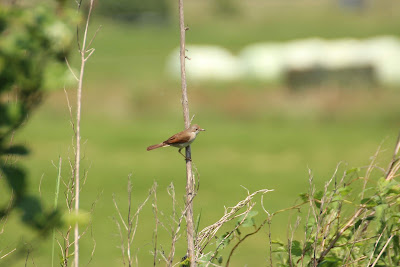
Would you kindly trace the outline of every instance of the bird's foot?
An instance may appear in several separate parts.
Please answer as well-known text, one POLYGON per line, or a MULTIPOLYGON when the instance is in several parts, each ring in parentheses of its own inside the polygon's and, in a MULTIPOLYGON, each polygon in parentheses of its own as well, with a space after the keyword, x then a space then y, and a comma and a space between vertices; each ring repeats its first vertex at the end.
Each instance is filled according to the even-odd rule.
POLYGON ((179 154, 180 154, 184 157, 186 161, 192 161, 192 159, 191 158, 187 158, 183 153, 181 153, 182 148, 178 150, 179 154))

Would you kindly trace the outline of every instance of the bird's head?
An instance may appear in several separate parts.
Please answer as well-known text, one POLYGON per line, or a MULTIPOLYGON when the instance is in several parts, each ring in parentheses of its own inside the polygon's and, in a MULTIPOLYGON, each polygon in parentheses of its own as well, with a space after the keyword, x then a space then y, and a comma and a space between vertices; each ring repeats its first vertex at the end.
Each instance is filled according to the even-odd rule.
POLYGON ((189 127, 190 131, 196 133, 196 135, 201 131, 205 131, 205 129, 202 129, 199 125, 195 124, 189 127))

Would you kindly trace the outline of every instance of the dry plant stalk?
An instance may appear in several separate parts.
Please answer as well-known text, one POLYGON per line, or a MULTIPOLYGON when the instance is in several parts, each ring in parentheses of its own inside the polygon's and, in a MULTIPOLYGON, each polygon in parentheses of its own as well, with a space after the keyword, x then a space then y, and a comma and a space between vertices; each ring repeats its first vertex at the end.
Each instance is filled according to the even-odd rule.
MULTIPOLYGON (((192 172, 191 151, 190 144, 186 149, 186 175, 187 179, 186 190, 186 201, 187 209, 186 213, 187 231, 187 245, 188 243, 187 256, 189 257, 190 261, 192 267, 196 266, 196 263, 194 247, 194 234, 193 211, 194 185, 194 177, 192 172)), ((184 9, 183 0, 179 0, 179 11, 180 33, 180 54, 181 76, 182 98, 182 103, 185 126, 185 130, 190 127, 189 109, 188 103, 187 88, 186 78, 185 61, 186 58, 185 53, 185 36, 186 32, 189 28, 185 27, 184 22, 184 9)))
MULTIPOLYGON (((6 213, 0 220, 1 229, 0 231, 0 235, 4 233, 4 230, 8 220, 9 215, 9 211, 11 208, 12 204, 14 200, 14 195, 12 191, 11 194, 9 202, 6 209, 7 212, 6 213)), ((0 260, 1 260, 8 256, 17 250, 14 247, 12 250, 8 252, 1 256, 2 250, 0 250, 0 260)), ((15 131, 13 131, 10 139, 9 146, 11 146, 12 145, 15 133, 15 131)), ((11 155, 7 155, 5 160, 4 162, 6 165, 11 157, 11 155)), ((0 171, 0 181, 2 178, 2 174, 0 171)))
MULTIPOLYGON (((94 3, 94 0, 89 0, 89 10, 86 19, 82 41, 80 40, 79 31, 79 26, 77 26, 77 40, 78 50, 80 57, 80 70, 79 75, 76 75, 70 65, 67 59, 65 59, 68 67, 70 71, 78 83, 77 90, 76 109, 75 122, 72 109, 66 90, 64 89, 70 115, 70 122, 74 135, 73 147, 74 159, 68 158, 71 171, 71 177, 67 182, 63 180, 62 181, 67 190, 64 193, 67 208, 70 214, 75 211, 76 216, 79 216, 79 206, 81 186, 79 185, 82 179, 84 184, 87 178, 87 171, 85 171, 81 179, 80 172, 81 148, 81 130, 80 132, 81 120, 82 94, 85 65, 96 49, 90 47, 96 36, 100 28, 100 26, 97 30, 90 41, 88 41, 88 33, 90 20, 94 3)), ((66 267, 68 266, 68 260, 71 255, 70 250, 71 246, 74 245, 74 267, 79 267, 79 239, 88 232, 90 223, 80 235, 79 230, 78 223, 75 223, 74 230, 74 241, 70 242, 71 231, 73 227, 70 225, 65 233, 58 231, 63 240, 63 245, 58 239, 57 242, 61 250, 63 260, 62 265, 66 267)), ((79 13, 83 0, 76 1, 78 6, 77 9, 79 13)), ((94 244, 94 248, 91 254, 92 258, 96 244, 93 238, 94 244)), ((92 206, 91 213, 93 210, 97 199, 92 206)))
POLYGON ((392 161, 391 161, 386 173, 386 180, 391 180, 396 177, 396 175, 400 169, 400 154, 399 156, 400 148, 400 133, 399 133, 395 148, 392 161))
POLYGON ((173 262, 175 255, 175 250, 176 244, 178 240, 181 236, 180 232, 183 220, 184 220, 189 206, 185 204, 183 209, 178 213, 177 210, 177 206, 178 204, 176 200, 175 189, 172 182, 167 189, 168 194, 172 200, 172 212, 170 216, 166 217, 163 212, 158 210, 158 207, 156 193, 153 194, 153 210, 155 222, 156 223, 154 231, 153 240, 153 244, 154 244, 152 253, 154 258, 153 259, 153 265, 157 264, 157 256, 160 256, 161 258, 169 267, 178 265, 180 262, 173 264, 173 262), (170 250, 168 256, 164 250, 163 247, 157 240, 159 230, 157 226, 160 226, 168 232, 170 233, 171 241, 170 250), (157 247, 160 246, 160 248, 157 247))
MULTIPOLYGON (((305 233, 302 254, 299 260, 295 263, 299 266, 304 266, 308 264, 312 266, 317 266, 323 262, 331 251, 335 248, 344 247, 348 248, 342 259, 342 266, 357 266, 363 261, 368 260, 367 266, 375 266, 384 254, 385 250, 392 249, 390 243, 395 235, 397 235, 398 230, 394 230, 386 237, 384 237, 385 230, 389 230, 386 226, 379 234, 372 235, 368 234, 371 224, 371 220, 376 214, 376 210, 367 205, 370 198, 365 198, 366 185, 371 179, 371 174, 373 170, 378 170, 383 173, 386 180, 392 180, 399 175, 400 166, 398 154, 400 149, 400 136, 395 147, 393 158, 391 162, 386 170, 376 166, 377 157, 381 150, 381 146, 379 146, 366 169, 364 177, 360 177, 357 173, 354 178, 345 171, 341 177, 337 177, 339 167, 341 163, 338 164, 332 177, 325 185, 324 190, 318 193, 322 194, 318 197, 313 184, 313 176, 311 170, 309 170, 309 181, 310 187, 308 195, 308 201, 295 206, 289 209, 295 209, 307 203, 309 204, 308 213, 306 220, 307 223, 311 217, 315 222, 308 235, 307 227, 305 233), (339 190, 349 186, 356 181, 362 182, 360 197, 368 201, 359 203, 344 199, 340 202, 335 198, 335 194, 341 194, 339 190), (357 244, 361 244, 373 240, 375 244, 370 255, 362 255, 354 258, 357 253, 353 254, 357 249, 357 244), (343 215, 342 206, 344 204, 354 205, 354 211, 348 216, 343 215), (341 243, 341 239, 349 229, 352 231, 352 237, 345 243, 341 243), (310 263, 304 262, 304 257, 311 252, 312 258, 310 263), (311 246, 306 248, 306 240, 311 240, 311 246), (332 203, 337 203, 336 207, 332 209, 332 203), (331 186, 333 190, 327 190, 331 186), (379 247, 378 244, 384 245, 379 247)), ((288 243, 288 258, 292 259, 292 253, 291 249, 294 231, 294 229, 288 243)), ((387 196, 388 207, 393 207, 396 203, 396 198, 392 196, 387 196)), ((272 213, 272 216, 288 209, 272 213)), ((289 260, 289 265, 292 266, 291 260, 289 260)))
POLYGON ((154 249, 153 254, 153 266, 156 266, 157 260, 157 256, 158 252, 157 247, 158 233, 158 229, 159 221, 158 214, 157 197, 157 193, 156 189, 157 185, 158 184, 154 183, 153 196, 154 196, 152 205, 154 214, 155 222, 155 226, 153 238, 154 249))
MULTIPOLYGON (((170 217, 171 218, 167 218, 169 228, 166 227, 165 223, 162 222, 155 213, 155 221, 159 224, 170 233, 171 239, 171 246, 170 251, 167 258, 167 256, 162 248, 159 253, 165 262, 167 266, 171 267, 177 264, 173 265, 173 262, 175 254, 175 249, 176 243, 180 237, 180 233, 182 222, 185 217, 187 211, 188 205, 185 205, 185 208, 181 212, 178 217, 176 210, 177 203, 176 199, 175 190, 173 183, 171 182, 167 189, 167 191, 172 200, 172 213, 170 217)), ((154 206, 157 207, 156 200, 154 206)), ((160 213, 162 216, 163 214, 161 211, 160 213)))
MULTIPOLYGON (((262 195, 269 192, 274 191, 267 189, 262 189, 254 192, 250 194, 244 199, 238 202, 235 206, 226 208, 224 214, 218 221, 213 224, 206 227, 198 233, 195 244, 196 252, 196 257, 199 258, 207 246, 215 236, 220 228, 226 223, 238 217, 243 216, 243 220, 230 232, 233 233, 241 224, 246 218, 249 213, 256 204, 251 201, 256 195, 260 194, 262 195), (243 207, 247 207, 245 211, 238 213, 243 207)), ((224 239, 228 238, 231 235, 227 235, 224 239)), ((211 260, 206 264, 211 264, 211 260)), ((221 244, 226 240, 222 240, 221 244)), ((213 255, 215 257, 216 250, 213 255)), ((261 227, 265 224, 264 222, 261 227)), ((244 239, 248 237, 242 238, 244 239)))
MULTIPOLYGON (((1 228, 0 233, 1 236, 4 232, 5 227, 7 223, 9 214, 7 214, 1 218, 0 221, 1 228)), ((17 250, 15 249, 17 248, 13 248, 13 249, 7 252, 3 255, 2 254, 3 250, 0 250, 0 260, 1 260, 8 256, 17 250)), ((7 206, 6 210, 10 209, 13 201, 13 195, 11 195, 8 206, 7 206)))
MULTIPOLYGON (((136 256, 132 255, 132 246, 136 233, 139 221, 139 216, 141 211, 152 195, 154 195, 157 187, 157 183, 155 181, 152 187, 149 191, 148 195, 144 201, 139 205, 135 213, 132 212, 132 190, 131 173, 128 177, 128 207, 127 220, 125 221, 120 209, 115 198, 115 196, 113 193, 113 202, 115 207, 118 214, 119 220, 113 216, 113 219, 117 227, 120 238, 121 243, 120 247, 122 255, 123 264, 124 266, 128 265, 129 267, 133 266, 134 259, 136 262, 136 266, 138 266, 138 261, 136 256)), ((154 260, 155 262, 156 256, 155 254, 154 260)), ((154 248, 156 251, 156 244, 154 248)))
MULTIPOLYGON (((167 266, 172 266, 173 261, 175 253, 175 245, 179 237, 178 235, 183 217, 182 215, 177 223, 177 225, 176 230, 172 225, 171 228, 171 235, 172 239, 170 252, 167 261, 167 266)), ((168 188, 168 194, 171 196, 172 200, 172 219, 175 220, 176 216, 176 206, 175 189, 173 184, 172 181, 170 185, 168 188)))
MULTIPOLYGON (((94 0, 90 0, 89 5, 89 11, 86 19, 86 23, 85 27, 82 41, 82 45, 80 45, 79 34, 79 29, 77 29, 77 38, 81 62, 79 78, 78 77, 77 100, 76 127, 75 134, 76 141, 75 146, 76 146, 75 157, 75 164, 74 168, 75 172, 75 196, 74 194, 75 203, 74 207, 76 215, 79 216, 80 185, 80 168, 81 136, 80 129, 81 113, 82 99, 81 101, 82 94, 83 82, 85 67, 86 62, 94 52, 96 50, 93 48, 89 48, 92 42, 96 35, 94 35, 91 41, 87 44, 88 31, 91 14, 94 0)), ((79 230, 78 223, 75 223, 74 236, 74 266, 77 267, 79 266, 79 230)), ((78 12, 81 6, 81 1, 78 5, 78 12)))

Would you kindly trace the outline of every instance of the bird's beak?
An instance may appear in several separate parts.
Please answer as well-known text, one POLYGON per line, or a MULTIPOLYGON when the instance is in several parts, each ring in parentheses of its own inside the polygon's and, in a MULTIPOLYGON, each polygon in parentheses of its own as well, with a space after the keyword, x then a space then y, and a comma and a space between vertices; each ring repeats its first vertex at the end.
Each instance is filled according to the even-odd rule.
POLYGON ((207 131, 204 129, 200 128, 199 131, 207 131))

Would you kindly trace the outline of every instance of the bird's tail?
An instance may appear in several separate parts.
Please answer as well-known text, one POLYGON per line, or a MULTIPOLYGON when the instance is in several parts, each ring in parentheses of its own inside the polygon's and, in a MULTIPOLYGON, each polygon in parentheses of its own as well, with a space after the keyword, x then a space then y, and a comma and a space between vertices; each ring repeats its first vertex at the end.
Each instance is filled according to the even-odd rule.
POLYGON ((161 144, 158 144, 147 147, 147 151, 148 151, 158 148, 162 147, 167 146, 167 145, 163 143, 159 143, 161 144))

